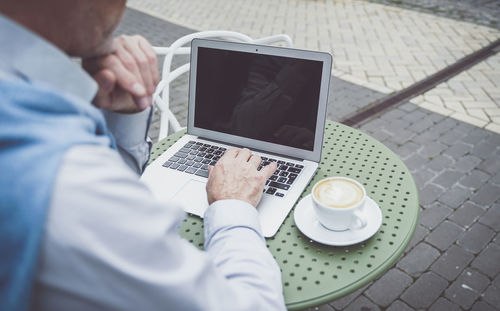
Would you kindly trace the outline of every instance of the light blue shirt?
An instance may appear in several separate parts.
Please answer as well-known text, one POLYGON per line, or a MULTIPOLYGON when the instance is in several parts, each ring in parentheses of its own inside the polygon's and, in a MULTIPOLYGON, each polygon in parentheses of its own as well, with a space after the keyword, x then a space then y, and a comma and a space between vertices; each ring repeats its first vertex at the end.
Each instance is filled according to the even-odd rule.
MULTIPOLYGON (((54 184, 43 237, 36 279, 36 292, 35 308, 50 310, 279 310, 285 309, 279 268, 267 248, 260 229, 256 210, 248 203, 236 200, 217 201, 209 207, 204 218, 205 251, 200 251, 178 236, 178 227, 186 214, 177 206, 167 206, 155 201, 147 187, 137 179, 149 156, 150 147, 146 140, 150 110, 133 115, 105 113, 108 127, 113 133, 120 153, 106 146, 82 145, 73 147, 65 154, 54 184)), ((17 42, 12 45, 0 45, 0 77, 7 79, 29 79, 90 101, 96 93, 97 85, 78 65, 46 41, 0 16, 0 22, 12 24, 8 33, 0 27, 0 42, 17 42)))

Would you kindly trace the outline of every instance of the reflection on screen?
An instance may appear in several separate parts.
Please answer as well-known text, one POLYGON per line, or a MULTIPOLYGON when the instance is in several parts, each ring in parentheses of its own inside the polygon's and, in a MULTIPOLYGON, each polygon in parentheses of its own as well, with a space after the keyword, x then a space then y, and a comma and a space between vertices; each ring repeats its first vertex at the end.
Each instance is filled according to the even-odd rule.
POLYGON ((291 58, 199 47, 198 50, 194 126, 201 128, 293 147, 308 150, 313 150, 319 99, 322 65, 321 61, 316 61, 291 58))

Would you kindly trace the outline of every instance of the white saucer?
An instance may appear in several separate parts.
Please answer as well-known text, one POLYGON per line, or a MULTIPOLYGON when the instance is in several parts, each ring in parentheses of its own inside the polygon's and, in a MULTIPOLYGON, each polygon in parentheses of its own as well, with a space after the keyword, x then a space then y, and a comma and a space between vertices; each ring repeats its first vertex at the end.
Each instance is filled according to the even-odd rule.
POLYGON ((345 246, 359 243, 373 236, 378 230, 382 223, 382 213, 376 202, 368 197, 365 208, 366 218, 367 223, 365 227, 358 229, 348 229, 344 231, 335 231, 329 230, 319 223, 313 205, 311 195, 308 195, 299 202, 295 208, 294 215, 295 224, 300 231, 309 238, 320 243, 333 246, 345 246))

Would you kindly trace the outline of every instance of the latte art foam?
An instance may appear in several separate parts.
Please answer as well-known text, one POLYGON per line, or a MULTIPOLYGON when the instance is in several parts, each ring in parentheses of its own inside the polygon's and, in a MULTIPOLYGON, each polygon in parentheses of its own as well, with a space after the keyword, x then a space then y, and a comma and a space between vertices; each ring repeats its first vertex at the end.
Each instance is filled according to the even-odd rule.
POLYGON ((342 179, 328 179, 323 181, 315 187, 314 192, 314 196, 320 203, 329 207, 336 208, 345 208, 350 207, 355 205, 361 201, 363 197, 363 190, 356 184, 348 180, 342 179))

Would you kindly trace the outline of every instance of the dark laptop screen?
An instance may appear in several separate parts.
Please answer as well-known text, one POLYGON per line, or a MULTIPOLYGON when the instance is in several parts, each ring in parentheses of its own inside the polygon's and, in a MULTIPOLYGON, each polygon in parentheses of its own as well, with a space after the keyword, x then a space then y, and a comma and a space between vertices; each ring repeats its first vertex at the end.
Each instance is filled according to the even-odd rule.
POLYGON ((319 101, 322 69, 322 62, 286 57, 265 55, 200 47, 198 49, 194 126, 201 128, 307 150, 313 150, 319 101))

